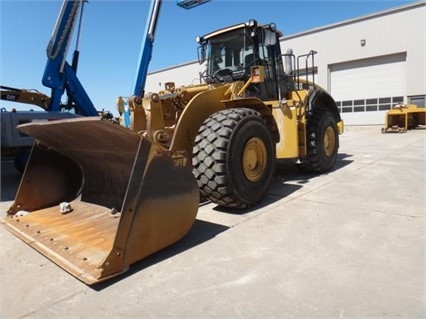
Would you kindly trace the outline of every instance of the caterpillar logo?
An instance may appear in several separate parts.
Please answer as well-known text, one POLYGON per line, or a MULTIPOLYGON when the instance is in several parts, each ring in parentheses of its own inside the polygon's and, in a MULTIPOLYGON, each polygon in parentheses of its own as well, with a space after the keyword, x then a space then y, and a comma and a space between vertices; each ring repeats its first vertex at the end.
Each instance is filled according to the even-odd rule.
POLYGON ((2 94, 1 97, 1 99, 6 100, 12 101, 16 101, 18 99, 19 95, 13 94, 2 94))

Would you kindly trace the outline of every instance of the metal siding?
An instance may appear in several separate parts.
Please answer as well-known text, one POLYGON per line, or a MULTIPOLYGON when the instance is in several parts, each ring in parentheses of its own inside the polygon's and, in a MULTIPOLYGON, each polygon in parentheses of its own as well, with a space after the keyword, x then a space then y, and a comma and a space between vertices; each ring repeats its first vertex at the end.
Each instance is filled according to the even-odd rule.
POLYGON ((284 38, 281 43, 282 49, 292 48, 296 56, 307 52, 312 49, 317 50, 316 62, 318 69, 317 81, 322 87, 329 88, 328 66, 335 64, 357 60, 367 59, 373 57, 389 55, 402 52, 407 52, 407 88, 406 95, 426 94, 426 84, 425 73, 426 59, 424 59, 426 47, 424 39, 426 38, 426 7, 424 3, 423 6, 411 8, 400 11, 396 10, 385 14, 343 23, 306 32, 296 35, 290 35, 284 38), (367 45, 361 46, 360 40, 365 40, 367 45))
POLYGON ((200 77, 199 73, 205 71, 205 66, 201 65, 197 62, 187 64, 153 73, 148 76, 146 86, 146 92, 157 92, 164 89, 164 84, 167 82, 175 82, 176 87, 193 84, 200 84, 200 77))

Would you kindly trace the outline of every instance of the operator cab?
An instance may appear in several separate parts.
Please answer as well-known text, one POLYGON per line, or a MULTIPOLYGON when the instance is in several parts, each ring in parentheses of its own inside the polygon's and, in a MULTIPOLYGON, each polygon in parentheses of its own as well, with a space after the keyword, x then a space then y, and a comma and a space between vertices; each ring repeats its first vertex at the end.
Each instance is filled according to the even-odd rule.
POLYGON ((263 65, 265 69, 265 78, 263 83, 251 83, 245 95, 257 97, 263 100, 277 100, 280 94, 284 94, 290 90, 289 83, 291 77, 285 75, 281 53, 279 37, 283 34, 277 30, 275 24, 263 25, 258 25, 257 20, 250 20, 249 22, 233 26, 217 31, 211 33, 196 39, 200 46, 198 50, 199 62, 201 64, 206 62, 206 71, 204 74, 204 80, 208 83, 221 83, 237 81, 247 81, 250 77, 250 70, 252 66, 263 65))

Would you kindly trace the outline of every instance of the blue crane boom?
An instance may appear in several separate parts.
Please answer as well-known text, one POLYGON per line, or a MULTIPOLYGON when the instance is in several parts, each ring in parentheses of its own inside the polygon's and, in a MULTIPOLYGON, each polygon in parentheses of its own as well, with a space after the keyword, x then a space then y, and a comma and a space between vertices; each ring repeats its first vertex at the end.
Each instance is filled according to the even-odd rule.
MULTIPOLYGON (((62 106, 61 99, 66 90, 69 100, 68 104, 74 103, 76 112, 85 116, 97 116, 98 112, 92 102, 78 78, 76 74, 79 53, 78 48, 78 43, 80 35, 80 27, 78 31, 77 42, 77 47, 74 53, 73 61, 71 66, 66 60, 68 51, 79 13, 80 11, 80 26, 85 0, 64 0, 53 32, 46 50, 48 58, 42 80, 42 84, 47 87, 51 88, 51 101, 47 111, 60 111, 62 106)), ((134 91, 134 95, 143 97, 148 68, 151 59, 156 27, 161 6, 163 0, 151 0, 150 10, 145 32, 145 38, 141 50, 135 83, 134 91)), ((185 9, 189 9, 211 0, 177 0, 177 4, 185 9)))
POLYGON ((142 97, 144 94, 144 90, 149 64, 152 58, 153 44, 154 43, 156 27, 162 3, 162 0, 152 0, 151 3, 150 11, 150 16, 147 22, 145 30, 145 38, 141 49, 139 61, 139 65, 137 69, 137 73, 136 77, 134 90, 133 94, 142 97))
MULTIPOLYGON (((137 69, 137 73, 136 77, 134 90, 133 94, 139 97, 143 97, 144 93, 144 89, 146 81, 148 70, 149 64, 152 58, 153 44, 154 43, 156 27, 158 20, 162 3, 162 0, 152 0, 151 2, 150 15, 146 25, 145 33, 145 39, 141 49, 139 61, 139 65, 137 69)), ((177 0, 177 5, 181 7, 186 9, 190 9, 194 7, 210 1, 212 0, 177 0)))
POLYGON ((177 0, 177 5, 181 7, 186 9, 190 9, 201 4, 211 1, 212 0, 177 0))
POLYGON ((51 102, 48 111, 60 111, 61 107, 61 97, 67 89, 69 98, 71 98, 75 104, 76 113, 86 116, 96 116, 98 113, 92 102, 81 83, 77 77, 76 73, 78 54, 77 48, 74 53, 73 67, 66 60, 69 47, 79 11, 81 18, 83 8, 84 0, 77 0, 73 1, 65 0, 62 5, 61 10, 52 35, 46 50, 48 59, 46 65, 42 80, 42 84, 47 87, 51 88, 51 102))

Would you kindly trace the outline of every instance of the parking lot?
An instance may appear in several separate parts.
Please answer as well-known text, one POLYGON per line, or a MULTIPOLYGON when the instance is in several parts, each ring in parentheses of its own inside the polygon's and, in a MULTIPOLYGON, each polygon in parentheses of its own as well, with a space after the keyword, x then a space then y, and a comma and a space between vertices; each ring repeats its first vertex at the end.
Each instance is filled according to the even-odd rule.
MULTIPOLYGON (((349 126, 341 137, 337 164, 333 171, 319 176, 303 174, 291 163, 278 163, 277 176, 269 195, 254 208, 238 213, 227 211, 209 203, 201 203, 195 224, 184 239, 170 247, 133 265, 128 272, 109 281, 90 287, 77 280, 0 226, 1 257, 0 270, 0 318, 426 318, 426 240, 425 235, 426 195, 426 129, 397 134, 381 134, 379 126, 349 126)), ((2 219, 13 200, 20 179, 10 161, 2 161, 0 214, 2 219)))

